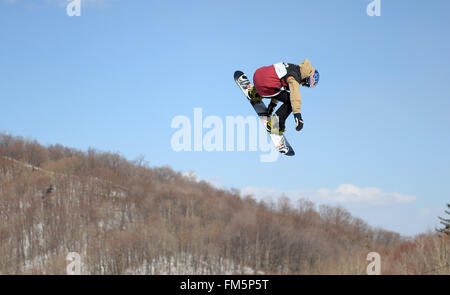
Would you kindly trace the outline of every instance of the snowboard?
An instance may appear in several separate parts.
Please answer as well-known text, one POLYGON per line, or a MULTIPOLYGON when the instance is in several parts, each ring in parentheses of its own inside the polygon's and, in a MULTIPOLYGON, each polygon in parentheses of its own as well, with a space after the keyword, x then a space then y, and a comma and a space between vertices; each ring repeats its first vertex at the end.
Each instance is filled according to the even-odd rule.
MULTIPOLYGON (((254 109, 258 116, 262 124, 265 126, 270 119, 267 109, 266 105, 262 102, 252 102, 249 97, 248 92, 252 87, 251 83, 245 74, 241 71, 236 71, 234 74, 234 79, 254 109)), ((280 135, 277 133, 272 133, 268 132, 270 136, 272 142, 276 149, 282 154, 290 156, 296 155, 293 149, 287 140, 284 135, 280 135)))

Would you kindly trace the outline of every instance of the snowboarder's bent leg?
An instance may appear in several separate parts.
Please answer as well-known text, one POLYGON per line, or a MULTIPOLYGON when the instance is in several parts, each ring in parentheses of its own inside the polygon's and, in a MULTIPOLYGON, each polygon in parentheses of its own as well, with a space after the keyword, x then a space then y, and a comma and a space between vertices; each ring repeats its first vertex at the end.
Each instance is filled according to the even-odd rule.
POLYGON ((280 130, 285 130, 285 121, 292 111, 292 107, 290 103, 283 103, 283 104, 276 112, 276 114, 279 118, 279 126, 280 130))
POLYGON ((292 111, 292 108, 290 100, 290 96, 289 92, 285 91, 282 91, 281 93, 276 96, 273 97, 274 100, 283 102, 282 106, 277 110, 275 114, 278 118, 277 123, 278 121, 278 128, 274 129, 273 128, 271 120, 270 120, 266 123, 266 127, 267 131, 271 132, 274 131, 275 133, 279 133, 281 135, 285 130, 285 122, 287 118, 292 111))
POLYGON ((292 108, 290 100, 290 93, 286 91, 282 91, 280 94, 273 98, 284 103, 282 105, 275 113, 279 119, 279 126, 280 130, 285 130, 285 121, 292 111, 292 108))

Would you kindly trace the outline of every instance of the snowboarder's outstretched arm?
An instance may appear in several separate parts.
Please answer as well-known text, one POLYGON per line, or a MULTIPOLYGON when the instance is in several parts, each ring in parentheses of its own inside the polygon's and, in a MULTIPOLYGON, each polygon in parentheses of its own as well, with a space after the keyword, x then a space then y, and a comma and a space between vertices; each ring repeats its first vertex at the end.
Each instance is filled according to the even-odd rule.
POLYGON ((300 84, 291 76, 287 78, 287 80, 290 91, 290 100, 295 121, 296 125, 296 130, 298 131, 302 130, 303 126, 303 120, 301 114, 301 103, 300 84))
POLYGON ((301 103, 302 103, 301 99, 300 88, 300 84, 296 81, 294 77, 291 76, 287 78, 287 81, 289 86, 290 94, 290 98, 293 114, 301 113, 301 103))

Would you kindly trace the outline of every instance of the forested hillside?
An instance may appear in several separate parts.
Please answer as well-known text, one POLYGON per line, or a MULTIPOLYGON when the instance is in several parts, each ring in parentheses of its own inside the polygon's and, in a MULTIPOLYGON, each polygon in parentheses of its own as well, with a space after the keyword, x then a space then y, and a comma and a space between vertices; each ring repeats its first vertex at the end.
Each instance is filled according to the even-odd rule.
POLYGON ((120 155, 89 150, 84 152, 58 145, 44 147, 37 142, 0 133, 0 274, 65 274, 67 264, 66 257, 69 252, 77 252, 82 256, 82 274, 258 274, 365 274, 367 265, 366 256, 372 250, 381 254, 383 274, 450 273, 450 269, 444 266, 450 261, 450 245, 448 236, 430 233, 408 240, 393 232, 373 228, 361 219, 353 217, 343 207, 317 206, 305 199, 293 204, 286 198, 270 204, 258 201, 249 196, 242 196, 238 190, 220 190, 205 182, 184 176, 167 167, 151 167, 143 161, 129 161, 120 155))

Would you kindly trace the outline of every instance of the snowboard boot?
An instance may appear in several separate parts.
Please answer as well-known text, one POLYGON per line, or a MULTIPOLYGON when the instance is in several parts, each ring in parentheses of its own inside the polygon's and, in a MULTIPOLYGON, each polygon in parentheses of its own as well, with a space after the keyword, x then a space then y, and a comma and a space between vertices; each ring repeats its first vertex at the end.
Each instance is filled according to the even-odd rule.
POLYGON ((274 121, 276 120, 272 119, 274 117, 271 117, 270 120, 267 121, 265 125, 266 129, 269 133, 273 133, 281 135, 285 132, 285 127, 281 128, 272 128, 272 121, 276 122, 274 121))
POLYGON ((262 97, 259 94, 254 86, 248 91, 248 95, 249 97, 251 102, 255 103, 260 102, 262 101, 262 97))

